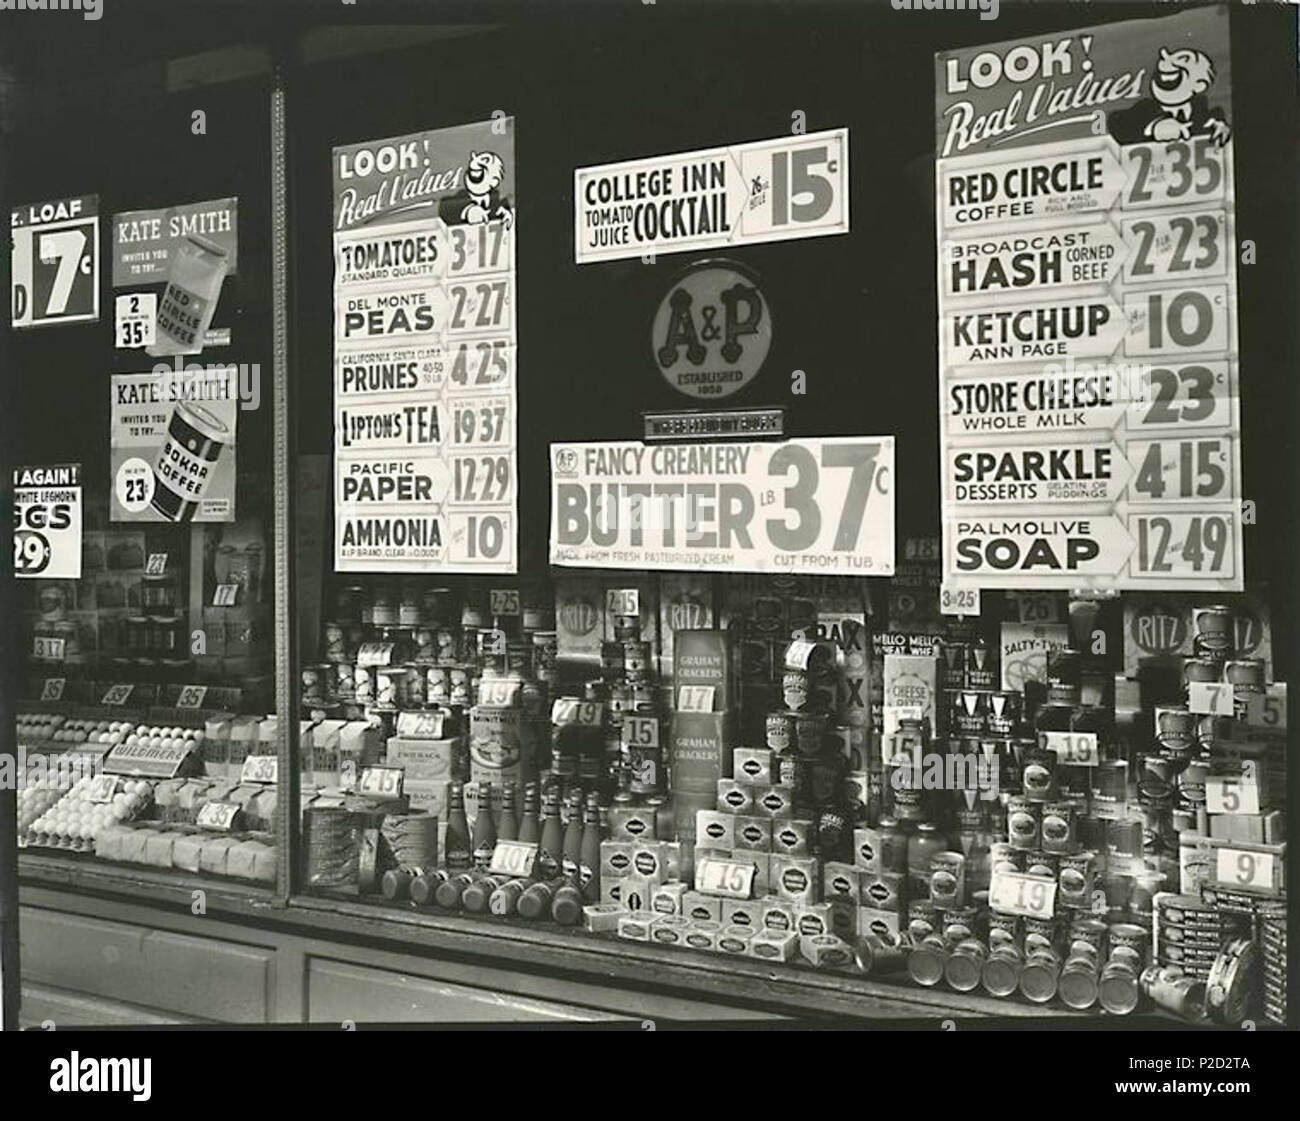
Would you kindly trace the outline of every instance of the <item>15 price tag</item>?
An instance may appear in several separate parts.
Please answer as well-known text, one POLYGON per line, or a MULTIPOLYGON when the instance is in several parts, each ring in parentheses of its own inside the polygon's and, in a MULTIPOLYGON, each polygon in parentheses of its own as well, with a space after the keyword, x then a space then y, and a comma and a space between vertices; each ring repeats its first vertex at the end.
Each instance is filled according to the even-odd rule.
POLYGON ((997 872, 992 877, 990 887, 989 906, 996 911, 1031 918, 1049 919, 1053 917, 1057 883, 1055 878, 1008 872, 997 872))
POLYGON ((98 803, 111 803, 117 791, 118 777, 113 775, 99 775, 94 778, 86 789, 85 797, 87 801, 98 803))
POLYGON ((66 685, 66 678, 49 678, 44 680, 40 699, 44 701, 57 701, 61 699, 66 685))
POLYGON ((625 745, 646 748, 656 748, 660 747, 659 732, 659 721, 657 717, 650 716, 624 715, 621 733, 621 742, 625 745))
POLYGON ((678 691, 677 712, 690 712, 711 713, 713 709, 715 693, 715 686, 681 686, 678 691))
POLYGON ((134 688, 133 684, 125 683, 119 683, 111 686, 101 699, 101 704, 105 706, 123 706, 127 704, 134 688))
POLYGON ((1254 761, 1247 760, 1242 763, 1242 773, 1238 775, 1208 775, 1205 782, 1206 800, 1206 812, 1213 814, 1239 814, 1256 815, 1260 813, 1260 801, 1254 761))
POLYGON ((176 702, 176 708, 196 709, 202 707, 207 693, 208 687, 204 685, 193 684, 182 687, 176 702))
POLYGON ((215 801, 209 801, 200 808, 196 821, 200 827, 213 830, 224 831, 231 831, 235 826, 236 820, 241 811, 241 807, 235 803, 215 801))
POLYGON ((1060 764, 1075 766, 1096 766, 1100 763, 1097 733, 1092 732, 1060 731, 1049 731, 1039 734, 1043 747, 1056 753, 1060 764))
POLYGON ((515 589, 490 589, 490 608, 492 616, 518 616, 521 612, 519 591, 515 589))
POLYGON ((254 782, 272 784, 277 783, 278 775, 278 757, 274 755, 250 755, 245 758, 241 771, 241 783, 254 782))
POLYGON ((213 606, 234 606, 237 600, 239 588, 239 584, 220 584, 215 588, 213 599, 213 606))
POLYGON ((940 586, 939 601, 940 613, 945 615, 964 616, 979 616, 981 612, 981 597, 979 588, 965 587, 956 587, 946 582, 940 586))
POLYGON ((1191 712, 1197 714, 1226 716, 1230 717, 1234 715, 1234 690, 1231 684, 1220 682, 1193 681, 1188 684, 1189 708, 1191 712))
POLYGON ((639 588, 623 588, 621 589, 608 589, 606 595, 606 604, 608 613, 615 616, 639 616, 640 612, 639 599, 639 588))
POLYGON ((168 558, 168 553, 152 553, 148 556, 144 572, 146 576, 161 576, 165 574, 168 558))
POLYGON ((582 701, 576 698, 561 697, 555 701, 552 708, 551 721, 554 725, 561 726, 573 724, 589 727, 600 727, 603 722, 603 706, 600 702, 582 701))
POLYGON ((539 849, 538 844, 515 841, 499 841, 495 846, 489 868, 490 874, 522 878, 531 878, 539 849))
POLYGON ((756 869, 753 864, 707 858, 702 858, 696 864, 696 890, 707 894, 746 899, 751 898, 756 869))
POLYGON ((485 678, 480 680, 478 691, 478 704, 487 707, 513 708, 518 706, 523 682, 515 678, 485 678))
POLYGON ((391 798, 400 798, 403 792, 404 772, 403 768, 382 766, 371 766, 363 768, 357 790, 362 794, 391 798))
POLYGON ((1276 890, 1276 867, 1274 854, 1229 848, 1218 849, 1216 861, 1216 879, 1220 885, 1268 891, 1276 890))

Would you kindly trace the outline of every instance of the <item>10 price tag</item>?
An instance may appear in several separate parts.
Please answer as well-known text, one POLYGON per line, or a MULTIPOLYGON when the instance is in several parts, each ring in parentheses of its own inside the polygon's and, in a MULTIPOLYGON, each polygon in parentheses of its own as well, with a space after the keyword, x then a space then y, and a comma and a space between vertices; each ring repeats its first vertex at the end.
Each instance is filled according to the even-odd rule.
POLYGON ((500 841, 495 846, 489 868, 490 874, 524 878, 531 878, 539 849, 538 844, 515 841, 500 841))

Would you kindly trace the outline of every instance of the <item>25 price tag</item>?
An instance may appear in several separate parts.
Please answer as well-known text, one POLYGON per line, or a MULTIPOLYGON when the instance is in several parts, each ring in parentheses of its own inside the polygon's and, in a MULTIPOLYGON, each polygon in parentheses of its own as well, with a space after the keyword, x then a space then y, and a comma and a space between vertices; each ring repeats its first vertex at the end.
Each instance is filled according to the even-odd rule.
POLYGON ((1188 683, 1190 712, 1197 714, 1226 716, 1230 717, 1234 715, 1234 691, 1231 683, 1195 681, 1188 683))
POLYGON ((647 748, 656 748, 660 746, 658 717, 626 715, 622 725, 621 738, 623 745, 647 748))
POLYGON ((709 713, 713 711, 715 692, 715 686, 681 686, 678 691, 677 712, 690 712, 709 713))
POLYGON ((207 693, 208 686, 193 684, 182 687, 176 702, 176 708, 198 709, 202 707, 207 693))
POLYGON ((1011 594, 1016 606, 1018 621, 1024 623, 1057 623, 1061 621, 1060 603, 1058 597, 1050 593, 1034 593, 1016 592, 1011 594))
POLYGON ((102 697, 100 703, 105 706, 123 706, 127 704, 134 688, 133 684, 119 683, 111 686, 102 697))
POLYGON ((1023 917, 1049 919, 1054 916, 1054 907, 1057 884, 1055 878, 1007 872, 996 872, 991 879, 989 905, 994 910, 1023 917))
POLYGON ((751 898, 756 869, 752 864, 705 858, 696 863, 696 890, 707 894, 746 899, 751 898))
POLYGON ((1215 877, 1219 884, 1232 887, 1271 891, 1276 889, 1276 867, 1274 854, 1228 848, 1221 848, 1217 852, 1215 877))
POLYGON ((558 698, 552 706, 551 721, 554 725, 563 726, 572 724, 589 727, 600 727, 603 722, 603 706, 600 702, 581 701, 576 698, 558 698))
POLYGON ((639 616, 640 612, 639 595, 639 588, 623 588, 621 589, 608 589, 606 595, 607 612, 611 615, 618 616, 639 616))
POLYGON ((379 766, 371 766, 363 769, 357 789, 362 794, 391 798, 400 798, 403 792, 404 772, 402 768, 379 766))
POLYGON ((518 616, 521 612, 519 591, 515 589, 490 589, 490 606, 491 614, 495 616, 518 616))
POLYGON ((940 586, 939 601, 940 613, 945 615, 966 616, 979 616, 981 612, 981 597, 979 588, 963 587, 956 587, 946 582, 940 586))
POLYGON ((1074 732, 1049 731, 1041 733, 1042 746, 1056 753, 1059 764, 1075 766, 1096 766, 1100 763, 1097 733, 1090 732, 1074 732))
POLYGON ((224 831, 232 830, 241 811, 241 807, 236 803, 209 801, 200 808, 196 821, 200 827, 213 830, 224 831))
POLYGON ((245 758, 241 771, 241 783, 254 782, 260 783, 275 784, 278 778, 278 757, 274 755, 250 755, 245 758))
POLYGON ((496 875, 502 875, 519 878, 531 878, 539 849, 538 844, 515 841, 500 841, 495 846, 489 867, 489 873, 496 875))

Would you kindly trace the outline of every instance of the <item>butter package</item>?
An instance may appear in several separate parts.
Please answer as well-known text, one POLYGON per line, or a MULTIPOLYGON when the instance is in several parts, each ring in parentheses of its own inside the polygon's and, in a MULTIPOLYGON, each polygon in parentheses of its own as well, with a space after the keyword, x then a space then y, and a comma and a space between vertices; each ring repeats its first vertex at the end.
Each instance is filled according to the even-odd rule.
POLYGON ((688 885, 680 881, 661 884, 653 892, 651 898, 651 909, 660 914, 683 914, 683 897, 688 893, 688 885))
MULTIPOLYGON (((742 780, 729 778, 718 780, 716 786, 717 796, 716 809, 719 813, 745 816, 753 811, 756 787, 742 780)), ((697 844, 703 843, 697 836, 697 844)))
POLYGON ((736 955, 747 955, 755 933, 753 929, 742 927, 724 925, 717 936, 716 949, 721 952, 736 955))
POLYGON ((684 945, 690 948, 701 950, 712 951, 717 950, 717 941, 722 929, 720 922, 709 920, 690 920, 690 926, 686 929, 683 939, 684 945))
POLYGON ((617 932, 620 937, 640 941, 650 942, 650 931, 652 920, 649 916, 630 915, 625 912, 617 920, 617 932))
POLYGON ((717 897, 707 895, 698 891, 688 890, 683 893, 681 901, 681 913, 689 919, 699 922, 708 921, 716 923, 721 923, 722 907, 722 900, 717 897))
POLYGON ((654 807, 620 807, 614 806, 609 811, 610 840, 634 842, 653 840, 656 836, 656 813, 654 807))
POLYGON ((222 837, 210 837, 205 839, 200 849, 199 860, 199 870, 206 874, 223 876, 227 874, 227 856, 236 843, 234 839, 222 837))
POLYGON ((709 573, 664 573, 659 578, 659 633, 660 647, 659 672, 661 680, 670 686, 674 680, 675 639, 678 632, 713 628, 715 620, 713 582, 709 573))
POLYGON ((238 774, 230 775, 229 765, 230 739, 234 715, 227 713, 214 713, 205 720, 203 742, 201 748, 201 756, 204 766, 204 771, 208 776, 239 778, 238 774))
POLYGON ((796 906, 790 902, 767 895, 760 902, 760 929, 778 932, 790 932, 795 930, 795 922, 796 906))
POLYGON ((772 854, 765 851, 752 850, 737 848, 732 851, 731 859, 737 862, 752 864, 755 868, 753 891, 754 897, 761 897, 771 891, 771 866, 772 854))
POLYGON ((864 873, 861 879, 861 893, 862 905, 879 910, 899 913, 905 905, 906 874, 900 873, 876 872, 878 873, 864 873))
POLYGON ((827 900, 847 901, 857 908, 862 902, 861 884, 861 870, 857 865, 838 862, 827 862, 824 867, 823 878, 823 898, 827 900))
POLYGON ((364 768, 379 763, 383 757, 385 746, 385 737, 381 727, 366 721, 349 721, 339 731, 340 785, 346 790, 354 789, 364 768))
POLYGON ((724 926, 734 926, 756 931, 761 925, 761 905, 755 900, 722 899, 721 921, 724 926))
MULTIPOLYGON (((340 735, 347 722, 343 720, 330 719, 320 721, 312 730, 311 746, 312 754, 312 773, 313 781, 317 786, 328 787, 338 787, 341 781, 340 766, 340 735)), ((305 742, 300 748, 305 752, 305 742)))
POLYGON ((746 748, 739 747, 733 750, 733 774, 737 778, 755 785, 770 785, 773 780, 772 768, 773 754, 770 749, 746 748))
POLYGON ((765 817, 751 816, 733 816, 733 846, 756 851, 770 851, 772 847, 773 819, 765 817))
POLYGON ((682 687, 704 687, 713 689, 712 713, 729 712, 734 703, 729 633, 720 629, 693 629, 676 631, 674 635, 674 685, 679 697, 682 687))
POLYGON ((255 882, 270 883, 274 881, 275 869, 275 850, 273 846, 250 840, 245 840, 234 845, 227 854, 227 875, 255 882))
POLYGON ((626 916, 627 912, 618 904, 604 903, 583 906, 583 924, 585 929, 594 933, 606 933, 617 932, 619 920, 626 916))
POLYGON ((876 936, 890 945, 896 944, 901 931, 905 926, 905 921, 899 912, 885 911, 867 907, 859 908, 857 919, 857 928, 859 937, 876 936))
POLYGON ((227 770, 227 777, 238 779, 242 773, 243 766, 248 755, 256 754, 259 741, 259 722, 255 716, 236 716, 231 722, 229 738, 227 770))
POLYGON ((877 872, 881 870, 880 859, 880 834, 878 829, 870 828, 856 828, 853 833, 854 841, 854 863, 859 869, 869 872, 877 872))
POLYGON ((799 937, 795 932, 765 929, 757 932, 750 941, 749 952, 751 956, 765 960, 787 962, 794 960, 799 946, 799 937))
POLYGON ((845 968, 854 964, 853 948, 833 934, 815 934, 799 936, 800 955, 817 968, 845 968))
POLYGON ((622 889, 620 902, 627 911, 650 911, 651 898, 656 885, 644 877, 638 876, 629 876, 622 879, 622 889))
POLYGON ((150 831, 144 846, 144 862, 152 866, 171 869, 172 865, 173 848, 175 840, 180 835, 174 832, 158 832, 150 831))
POLYGON ((774 853, 795 856, 807 856, 810 849, 810 839, 815 827, 811 821, 790 818, 775 821, 772 836, 772 849, 774 853))
POLYGON ((668 945, 679 945, 684 944, 686 933, 692 926, 691 921, 682 915, 660 915, 652 920, 650 928, 650 940, 657 943, 668 945))
POLYGON ((772 889, 779 897, 792 903, 807 904, 818 902, 820 898, 821 878, 820 862, 815 857, 772 854, 771 860, 770 881, 772 889))
POLYGON ((883 670, 883 709, 885 734, 890 734, 898 730, 900 720, 908 717, 928 720, 930 729, 936 728, 937 659, 933 657, 901 654, 885 654, 883 670))
POLYGON ((600 868, 602 879, 611 877, 617 878, 632 874, 632 855, 635 845, 630 841, 602 841, 600 847, 600 868))
POLYGON ((701 810, 696 813, 696 847, 709 847, 728 851, 736 847, 737 842, 735 830, 736 816, 732 813, 715 810, 701 810))
MULTIPOLYGON (((754 814, 772 819, 786 819, 794 816, 794 787, 781 785, 754 788, 754 814)), ((775 846, 775 826, 774 824, 773 845, 775 846)))

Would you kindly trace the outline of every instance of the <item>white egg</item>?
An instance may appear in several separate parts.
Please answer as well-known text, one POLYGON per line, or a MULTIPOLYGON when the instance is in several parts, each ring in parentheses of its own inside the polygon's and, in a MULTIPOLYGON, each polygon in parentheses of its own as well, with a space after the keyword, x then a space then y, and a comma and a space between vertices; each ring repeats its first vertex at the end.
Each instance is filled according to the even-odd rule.
POLYGON ((139 809, 143 801, 141 794, 137 793, 129 793, 126 798, 125 805, 128 810, 133 813, 139 809))
POLYGON ((128 735, 125 742, 129 745, 134 745, 140 743, 140 735, 133 733, 128 735))

